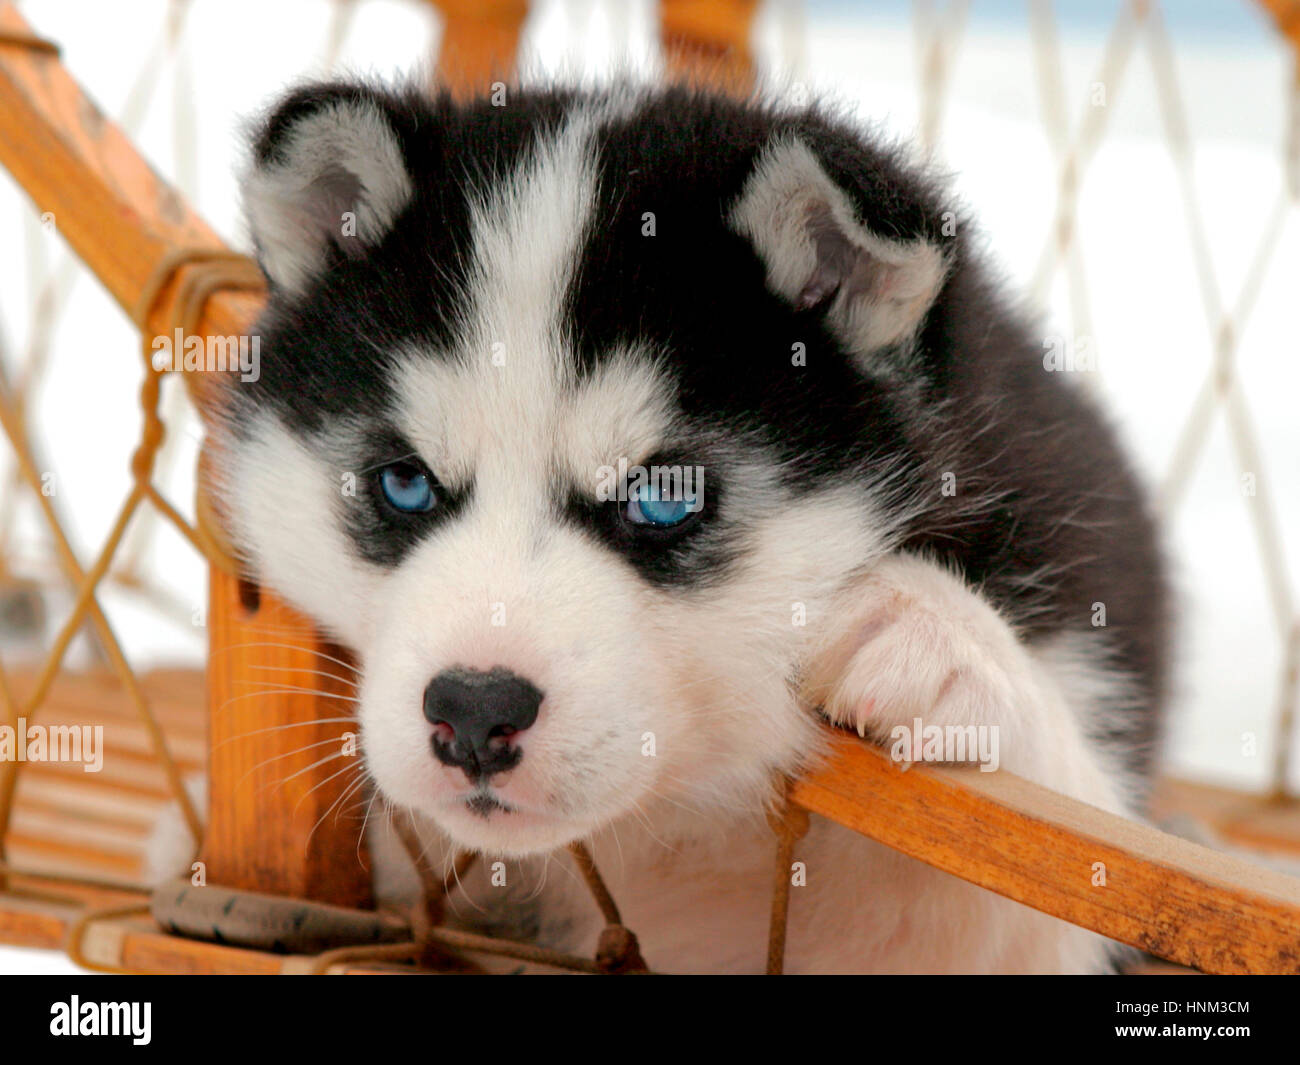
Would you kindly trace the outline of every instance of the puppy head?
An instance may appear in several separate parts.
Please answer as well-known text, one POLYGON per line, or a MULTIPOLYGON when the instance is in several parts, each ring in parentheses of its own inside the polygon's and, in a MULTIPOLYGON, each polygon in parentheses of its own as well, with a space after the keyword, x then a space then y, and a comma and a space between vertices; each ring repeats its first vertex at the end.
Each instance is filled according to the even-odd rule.
POLYGON ((386 797, 433 817, 460 845, 509 855, 549 850, 630 813, 758 808, 775 773, 795 771, 816 743, 813 719, 792 694, 833 595, 893 544, 906 516, 912 455, 894 379, 930 313, 948 267, 930 194, 891 157, 810 114, 790 117, 683 93, 620 97, 517 92, 503 108, 339 84, 298 90, 264 120, 244 186, 249 224, 273 292, 262 323, 262 376, 231 391, 219 482, 236 540, 255 574, 357 651, 364 675, 359 712, 367 766, 386 797))

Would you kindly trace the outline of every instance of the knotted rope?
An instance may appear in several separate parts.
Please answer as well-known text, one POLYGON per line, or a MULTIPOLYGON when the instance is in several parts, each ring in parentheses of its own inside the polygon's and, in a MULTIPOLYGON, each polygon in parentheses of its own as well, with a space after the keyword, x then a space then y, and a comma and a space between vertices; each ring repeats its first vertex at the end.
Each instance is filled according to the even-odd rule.
POLYGON ((617 974, 649 971, 641 955, 637 936, 622 923, 619 911, 596 867, 592 856, 586 845, 575 841, 568 848, 584 880, 606 923, 599 937, 596 955, 596 963, 603 973, 617 974))
POLYGON ((769 824, 777 838, 777 851, 775 860, 766 972, 769 975, 781 975, 784 967, 784 957, 787 934, 793 852, 795 843, 805 835, 809 826, 808 812, 790 802, 790 780, 783 780, 781 803, 769 816, 769 824))
MULTIPOLYGON (((146 374, 141 396, 141 406, 145 421, 141 443, 132 461, 132 471, 139 485, 142 471, 151 471, 165 431, 157 409, 163 371, 153 364, 153 345, 147 322, 162 292, 178 277, 172 316, 183 336, 200 336, 202 314, 209 298, 217 291, 239 290, 263 292, 266 283, 259 267, 250 257, 223 248, 179 248, 170 250, 155 264, 131 316, 141 331, 146 374)), ((147 482, 146 494, 163 515, 213 564, 236 576, 240 567, 216 513, 210 493, 209 456, 205 449, 201 457, 201 475, 197 480, 194 523, 193 527, 147 482)), ((201 410, 210 406, 211 396, 191 373, 183 378, 192 400, 201 410)))
MULTIPOLYGON (((593 960, 538 946, 441 927, 449 894, 478 857, 471 852, 458 852, 445 875, 432 864, 410 818, 398 814, 391 821, 416 870, 423 889, 423 902, 414 908, 411 918, 414 954, 433 968, 447 965, 445 948, 478 951, 576 971, 610 974, 648 973, 635 934, 623 924, 618 909, 586 845, 576 841, 567 848, 605 921, 593 960)), ((344 956, 318 959, 316 971, 322 972, 336 961, 372 957, 363 947, 344 956)))

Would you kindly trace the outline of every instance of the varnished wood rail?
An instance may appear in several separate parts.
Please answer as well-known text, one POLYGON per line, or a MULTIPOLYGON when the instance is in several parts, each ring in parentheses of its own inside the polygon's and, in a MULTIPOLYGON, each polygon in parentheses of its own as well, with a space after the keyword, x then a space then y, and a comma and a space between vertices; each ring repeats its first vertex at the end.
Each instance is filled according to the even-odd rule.
POLYGON ((1102 811, 1004 772, 983 773, 976 769, 916 766, 904 771, 882 751, 852 736, 836 736, 830 762, 817 774, 794 784, 791 798, 798 804, 931 865, 1024 904, 1183 965, 1215 973, 1300 973, 1300 880, 1102 811))
MULTIPOLYGON (((1215 972, 1300 972, 1300 882, 1074 802, 1008 775, 918 766, 904 774, 880 752, 851 737, 836 737, 830 764, 794 786, 793 797, 802 806, 974 884, 1177 962, 1215 972)), ((309 672, 318 653, 334 653, 282 605, 213 572, 208 697, 214 782, 205 855, 218 883, 264 891, 304 895, 344 905, 363 903, 368 890, 357 859, 356 821, 323 819, 309 848, 289 825, 313 824, 347 783, 326 784, 332 763, 306 772, 294 790, 268 789, 252 770, 268 755, 300 743, 289 730, 265 732, 256 744, 244 743, 251 716, 228 712, 228 700, 267 682, 262 668, 293 671, 294 694, 260 696, 254 718, 259 729, 338 715, 328 681, 309 672)), ((117 127, 97 109, 50 52, 0 43, 0 161, 26 189, 39 212, 51 212, 60 233, 129 314, 159 262, 178 248, 222 248, 221 240, 148 166, 117 127)), ((241 334, 254 320, 261 304, 246 292, 217 292, 206 303, 200 331, 211 335, 241 334)), ((168 334, 175 320, 175 283, 162 292, 148 320, 148 329, 168 334)), ((21 34, 29 28, 10 3, 0 3, 0 29, 21 34)), ((165 950, 162 965, 182 970, 192 964, 165 950)), ((0 897, 0 934, 4 929, 12 900, 0 897)), ((65 925, 59 919, 45 933, 51 943, 65 925)))

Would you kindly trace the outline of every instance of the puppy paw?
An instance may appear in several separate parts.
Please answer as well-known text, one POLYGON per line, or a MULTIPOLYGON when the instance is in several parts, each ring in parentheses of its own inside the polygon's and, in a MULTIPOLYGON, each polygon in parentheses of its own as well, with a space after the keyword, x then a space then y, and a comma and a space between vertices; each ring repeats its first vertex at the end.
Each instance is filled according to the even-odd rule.
POLYGON ((993 607, 947 570, 924 560, 908 556, 892 556, 881 563, 855 590, 842 615, 849 618, 813 657, 804 688, 805 697, 833 722, 888 745, 902 760, 935 760, 932 744, 940 732, 952 726, 994 729, 992 739, 971 733, 945 744, 943 761, 984 761, 990 744, 999 742, 995 732, 1022 722, 1041 694, 1031 659, 1010 626, 993 607))

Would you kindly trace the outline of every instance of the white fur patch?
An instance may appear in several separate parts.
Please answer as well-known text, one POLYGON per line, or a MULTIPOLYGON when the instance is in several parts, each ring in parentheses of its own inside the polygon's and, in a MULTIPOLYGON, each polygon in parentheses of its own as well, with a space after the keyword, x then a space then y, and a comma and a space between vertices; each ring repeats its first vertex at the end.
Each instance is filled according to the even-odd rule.
POLYGON ((377 574, 353 555, 339 520, 346 471, 332 469, 309 444, 286 429, 274 416, 266 415, 251 427, 250 439, 237 445, 227 440, 219 451, 233 461, 219 485, 233 540, 252 549, 259 578, 351 646, 360 646, 369 636, 380 587, 377 574))

